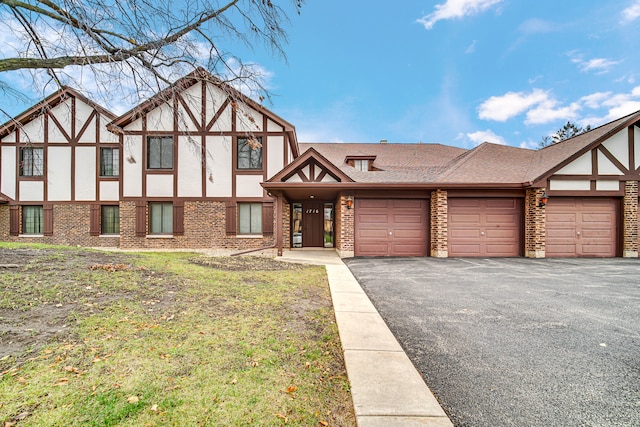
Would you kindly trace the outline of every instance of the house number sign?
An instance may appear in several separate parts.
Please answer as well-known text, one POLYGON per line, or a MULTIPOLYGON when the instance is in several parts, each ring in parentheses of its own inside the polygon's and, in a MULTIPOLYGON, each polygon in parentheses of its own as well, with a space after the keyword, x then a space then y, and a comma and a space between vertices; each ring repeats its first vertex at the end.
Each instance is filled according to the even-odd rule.
POLYGON ((310 214, 319 214, 319 209, 315 208, 317 209, 310 209, 312 208, 305 210, 305 213, 310 214))

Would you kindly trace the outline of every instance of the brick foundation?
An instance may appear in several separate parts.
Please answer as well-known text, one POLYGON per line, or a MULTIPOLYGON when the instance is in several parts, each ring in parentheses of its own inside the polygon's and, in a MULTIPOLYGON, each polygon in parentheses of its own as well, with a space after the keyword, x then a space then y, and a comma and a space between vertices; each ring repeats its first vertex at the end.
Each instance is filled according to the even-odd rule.
POLYGON ((445 258, 448 257, 448 213, 447 190, 436 190, 431 192, 430 209, 430 222, 431 224, 430 237, 431 257, 445 258))
MULTIPOLYGON (((246 237, 226 234, 226 202, 196 201, 185 201, 184 206, 184 235, 168 236, 136 236, 135 230, 136 222, 136 202, 120 201, 120 244, 121 248, 133 249, 137 248, 144 249, 194 249, 217 248, 235 250, 244 250, 261 248, 275 244, 275 234, 255 237, 250 235, 246 237)), ((275 214, 274 217, 274 228, 281 225, 275 223, 275 214)))
POLYGON ((545 258, 546 254, 546 206, 540 207, 540 199, 545 192, 545 188, 531 188, 526 190, 524 211, 525 217, 525 256, 531 258, 545 258))
POLYGON ((630 258, 638 258, 638 181, 625 181, 625 194, 623 200, 623 213, 624 217, 623 224, 623 257, 630 258))
POLYGON ((355 217, 354 213, 355 209, 355 205, 352 209, 348 209, 346 203, 346 199, 349 195, 341 195, 338 200, 335 212, 335 226, 336 230, 335 241, 335 247, 340 257, 345 258, 354 256, 354 241, 355 229, 354 225, 355 217))

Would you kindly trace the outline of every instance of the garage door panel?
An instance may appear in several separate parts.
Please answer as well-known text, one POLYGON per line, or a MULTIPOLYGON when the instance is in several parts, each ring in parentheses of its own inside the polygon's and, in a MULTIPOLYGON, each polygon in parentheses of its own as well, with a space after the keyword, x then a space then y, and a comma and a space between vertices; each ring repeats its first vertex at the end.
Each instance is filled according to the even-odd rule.
POLYGON ((479 198, 475 199, 457 198, 450 198, 448 205, 448 240, 449 256, 517 256, 521 255, 522 214, 521 201, 516 198, 479 198))
POLYGON ((618 206, 615 198, 571 197, 552 197, 547 205, 546 242, 546 254, 550 257, 577 257, 581 256, 606 257, 616 256, 617 250, 617 218, 618 206))
POLYGON ((423 256, 427 255, 428 232, 429 228, 428 219, 428 201, 421 199, 356 199, 355 206, 355 221, 356 225, 355 256, 423 256))

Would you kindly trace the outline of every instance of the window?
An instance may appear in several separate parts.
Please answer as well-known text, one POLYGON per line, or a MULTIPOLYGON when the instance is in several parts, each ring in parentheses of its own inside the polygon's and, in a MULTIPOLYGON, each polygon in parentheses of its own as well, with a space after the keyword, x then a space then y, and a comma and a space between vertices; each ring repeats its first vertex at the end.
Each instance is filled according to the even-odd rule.
POLYGON ((147 165, 148 169, 173 169, 173 137, 169 136, 163 136, 161 137, 148 137, 147 142, 147 165))
POLYGON ((238 203, 239 219, 239 234, 262 234, 262 203, 238 203))
POLYGON ((262 157, 262 138, 237 138, 237 169, 262 169, 263 162, 262 157))
POLYGON ((23 147, 25 148, 20 148, 20 159, 19 172, 20 176, 43 176, 44 164, 44 152, 43 148, 23 147))
POLYGON ((100 176, 106 176, 115 177, 119 176, 119 148, 112 148, 100 148, 100 176))
POLYGON ((44 228, 43 206, 23 206, 22 211, 23 215, 22 232, 24 234, 43 234, 44 228))
POLYGON ((120 233, 119 224, 119 206, 101 206, 101 234, 116 234, 116 235, 120 233))
POLYGON ((173 234, 173 203, 149 203, 149 212, 150 226, 149 224, 150 234, 173 234))
POLYGON ((361 160, 358 159, 354 160, 354 168, 359 171, 368 171, 369 169, 369 160, 361 160))

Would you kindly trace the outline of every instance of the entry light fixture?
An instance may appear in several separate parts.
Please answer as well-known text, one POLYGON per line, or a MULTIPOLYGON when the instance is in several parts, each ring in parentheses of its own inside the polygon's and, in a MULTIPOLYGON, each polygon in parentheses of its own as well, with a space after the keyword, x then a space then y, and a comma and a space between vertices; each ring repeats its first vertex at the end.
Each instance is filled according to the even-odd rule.
POLYGON ((353 207, 354 200, 353 196, 347 196, 345 199, 345 201, 347 209, 352 209, 353 207))
POLYGON ((547 204, 549 198, 545 191, 543 191, 543 193, 540 199, 538 207, 545 207, 547 204))

